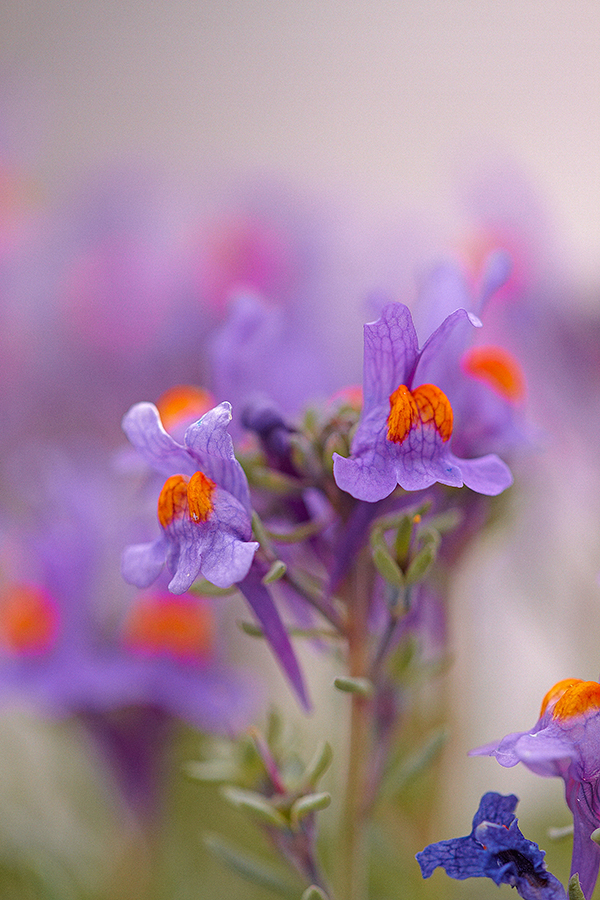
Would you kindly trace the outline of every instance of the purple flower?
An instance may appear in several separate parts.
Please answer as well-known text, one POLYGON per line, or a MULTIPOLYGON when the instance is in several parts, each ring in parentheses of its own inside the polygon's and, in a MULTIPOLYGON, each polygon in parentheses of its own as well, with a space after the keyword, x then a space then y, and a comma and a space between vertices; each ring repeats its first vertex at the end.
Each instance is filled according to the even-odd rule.
POLYGON ((539 720, 529 732, 511 733, 501 740, 471 751, 471 755, 493 755, 503 767, 511 767, 521 762, 539 776, 560 776, 565 782, 566 801, 574 817, 574 839, 571 875, 578 873, 582 890, 587 899, 591 897, 598 875, 600 864, 600 848, 590 837, 600 825, 600 684, 573 679, 566 679, 557 683, 546 695, 543 701, 539 720))
POLYGON ((334 382, 333 373, 327 369, 326 356, 322 351, 315 336, 317 332, 314 321, 306 311, 271 306, 250 293, 241 293, 234 298, 227 318, 209 343, 214 391, 233 400, 237 409, 242 409, 249 403, 269 401, 287 413, 295 413, 315 397, 328 392, 334 382))
POLYGON ((160 493, 158 504, 158 516, 163 535, 153 542, 128 547, 123 554, 122 571, 125 580, 142 588, 154 583, 165 563, 173 576, 167 587, 173 594, 184 593, 199 575, 221 588, 238 585, 260 623, 264 634, 303 705, 308 708, 308 700, 301 672, 288 635, 272 597, 260 580, 265 573, 252 564, 258 543, 251 540, 251 504, 247 479, 240 464, 235 458, 231 438, 227 431, 231 416, 231 405, 224 401, 186 429, 182 446, 163 429, 157 408, 151 403, 138 403, 124 416, 124 430, 145 461, 168 477, 160 493))
POLYGON ((402 304, 392 303, 384 307, 380 319, 364 327, 364 407, 348 459, 334 454, 334 476, 339 487, 358 499, 373 502, 385 498, 399 485, 407 491, 420 490, 437 482, 458 487, 465 485, 482 494, 497 495, 512 483, 512 477, 506 465, 494 454, 472 459, 457 458, 450 449, 453 426, 453 399, 459 400, 465 377, 449 375, 449 360, 458 359, 466 347, 470 328, 481 323, 464 309, 457 309, 446 318, 419 351, 417 335, 409 309, 402 304))
POLYGON ((428 846, 416 856, 424 878, 428 878, 437 866, 441 866, 451 878, 462 880, 472 877, 489 877, 498 885, 505 883, 516 888, 520 896, 528 900, 566 900, 565 890, 558 880, 546 869, 544 862, 544 852, 539 849, 538 845, 526 839, 520 831, 514 813, 518 800, 514 795, 504 796, 490 792, 482 796, 478 810, 474 817, 472 831, 468 836, 442 841, 428 846))
POLYGON ((218 602, 185 595, 174 597, 166 592, 166 583, 143 596, 121 584, 120 592, 112 583, 122 517, 120 486, 93 468, 84 470, 54 464, 36 480, 37 507, 33 507, 34 526, 2 535, 3 574, 0 584, 0 701, 6 703, 15 697, 26 700, 46 715, 79 718, 102 744, 129 800, 140 810, 151 811, 162 770, 166 745, 181 720, 204 730, 234 735, 247 725, 260 700, 249 673, 234 670, 223 656, 217 616, 218 602))
POLYGON ((147 463, 168 477, 159 496, 158 517, 163 534, 154 542, 127 547, 123 556, 122 570, 125 580, 139 587, 147 587, 156 580, 165 563, 173 576, 168 589, 177 594, 185 592, 200 575, 219 587, 228 587, 245 578, 259 544, 251 540, 251 505, 246 477, 234 454, 232 442, 227 430, 231 417, 231 405, 224 401, 186 429, 182 445, 175 441, 163 428, 157 408, 152 403, 137 403, 123 418, 123 427, 128 437, 147 463))

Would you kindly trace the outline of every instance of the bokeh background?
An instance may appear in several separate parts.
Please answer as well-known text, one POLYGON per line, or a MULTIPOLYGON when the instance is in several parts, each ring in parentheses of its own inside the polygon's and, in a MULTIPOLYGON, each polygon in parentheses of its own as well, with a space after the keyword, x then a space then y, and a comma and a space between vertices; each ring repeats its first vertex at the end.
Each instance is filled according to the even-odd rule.
MULTIPOLYGON (((466 758, 467 748, 534 724, 542 695, 560 677, 598 678, 600 484, 597 469, 597 398, 592 401, 596 330, 600 307, 600 8, 595 0, 408 2, 231 0, 227 2, 88 2, 21 0, 0 9, 0 239, 5 265, 2 287, 5 481, 24 442, 73 440, 81 429, 101 433, 100 451, 118 449, 120 416, 132 401, 151 398, 185 376, 201 380, 205 367, 194 344, 220 317, 229 290, 250 277, 252 287, 293 306, 300 297, 343 382, 360 373, 361 327, 370 293, 411 299, 419 273, 439 257, 465 258, 480 235, 497 235, 516 255, 524 294, 535 298, 536 310, 580 324, 591 364, 570 372, 567 348, 548 369, 548 391, 539 372, 531 415, 544 436, 518 475, 506 520, 474 548, 456 581, 451 627, 454 666, 447 681, 453 736, 443 762, 443 790, 437 800, 441 838, 466 831, 482 790, 497 789, 520 794, 522 827, 537 828, 549 801, 558 826, 567 822, 559 784, 539 783, 529 774, 466 758), (552 405, 552 390, 582 380, 552 405), (246 261, 258 258, 263 261, 262 275, 246 261)), ((34 842, 53 864, 80 866, 81 896, 93 896, 106 859, 114 859, 127 815, 109 789, 75 725, 47 726, 36 713, 5 712, 0 735, 2 804, 13 810, 25 799, 34 811, 5 830, 6 889, 15 897, 37 897, 31 878, 19 875, 20 845, 34 842)), ((213 809, 200 788, 173 776, 176 811, 168 820, 170 848, 155 896, 210 897, 215 885, 235 896, 253 897, 251 890, 223 880, 196 838, 213 809)), ((324 687, 322 711, 305 723, 291 704, 289 714, 312 740, 331 718, 330 699, 324 687)), ((184 759, 197 752, 197 736, 186 733, 174 752, 184 759)), ((290 703, 274 666, 270 677, 280 704, 290 703)), ((135 896, 117 876, 110 879, 115 896, 135 896)))

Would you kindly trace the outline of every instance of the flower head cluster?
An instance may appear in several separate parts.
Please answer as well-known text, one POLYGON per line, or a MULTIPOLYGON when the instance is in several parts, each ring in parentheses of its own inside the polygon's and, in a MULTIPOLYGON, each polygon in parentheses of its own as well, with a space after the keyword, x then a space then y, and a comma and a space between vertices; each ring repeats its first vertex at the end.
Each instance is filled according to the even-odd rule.
POLYGON ((410 491, 426 488, 437 482, 458 487, 465 485, 482 494, 496 495, 512 484, 512 477, 506 465, 494 454, 472 459, 460 459, 450 449, 454 423, 452 402, 465 388, 465 378, 449 376, 448 359, 455 359, 466 347, 468 330, 481 323, 463 308, 450 313, 419 350, 417 335, 409 308, 394 302, 385 306, 379 320, 364 327, 364 408, 352 445, 350 458, 334 455, 334 475, 338 486, 358 499, 373 502, 387 497, 398 485, 410 491))
POLYGON ((578 874, 582 890, 586 898, 591 898, 600 866, 600 847, 590 837, 600 825, 600 683, 566 678, 558 683, 544 696, 539 719, 530 731, 509 734, 501 740, 471 751, 471 755, 493 755, 502 766, 511 767, 521 762, 534 772, 542 776, 558 776, 564 780, 567 803, 574 817, 574 841, 571 874, 578 874))
POLYGON ((563 886, 545 867, 544 854, 535 843, 528 840, 521 833, 514 813, 518 800, 514 795, 504 796, 490 791, 482 797, 473 821, 472 831, 468 836, 442 841, 428 846, 416 856, 425 879, 440 865, 450 877, 461 880, 473 877, 489 877, 498 885, 507 884, 516 888, 520 896, 528 900, 565 900, 566 896, 563 886))

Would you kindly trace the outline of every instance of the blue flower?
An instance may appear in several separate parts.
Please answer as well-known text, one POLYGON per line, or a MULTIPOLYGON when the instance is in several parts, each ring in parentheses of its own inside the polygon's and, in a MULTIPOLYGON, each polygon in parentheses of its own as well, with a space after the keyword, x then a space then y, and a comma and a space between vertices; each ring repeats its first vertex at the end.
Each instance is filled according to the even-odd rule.
POLYGON ((522 763, 535 773, 544 777, 561 777, 565 784, 565 797, 574 819, 574 834, 571 875, 578 874, 582 891, 586 899, 592 896, 600 867, 600 848, 590 835, 600 827, 600 683, 569 678, 560 681, 549 690, 543 700, 539 719, 530 731, 509 734, 500 740, 471 751, 471 755, 493 755, 502 766, 509 767, 522 763))
POLYGON ((544 853, 536 844, 526 839, 520 831, 514 813, 518 800, 514 795, 503 796, 490 791, 482 797, 478 810, 474 817, 472 832, 467 836, 448 840, 429 845, 416 856, 424 878, 428 878, 437 867, 441 865, 450 877, 461 880, 473 877, 489 877, 498 885, 505 883, 516 888, 520 896, 528 900, 566 900, 566 894, 562 885, 544 866, 544 853))

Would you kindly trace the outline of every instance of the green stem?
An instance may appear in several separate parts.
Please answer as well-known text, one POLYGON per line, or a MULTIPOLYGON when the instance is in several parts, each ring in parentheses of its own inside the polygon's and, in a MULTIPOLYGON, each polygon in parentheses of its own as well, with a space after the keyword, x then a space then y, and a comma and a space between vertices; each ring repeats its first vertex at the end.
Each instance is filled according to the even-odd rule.
MULTIPOLYGON (((339 896, 349 900, 368 900, 367 813, 366 799, 369 793, 369 764, 372 748, 372 732, 373 700, 354 692, 351 702, 349 745, 344 817, 342 829, 341 868, 339 876, 340 885, 339 896)), ((369 670, 368 618, 370 591, 369 565, 355 567, 349 588, 347 614, 348 672, 351 677, 365 677, 369 670)))

